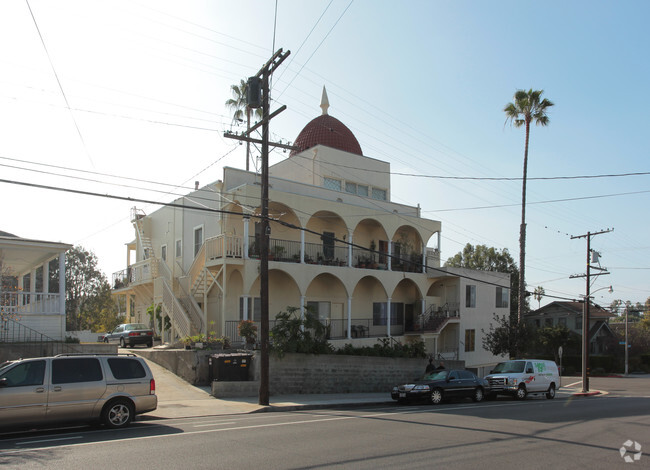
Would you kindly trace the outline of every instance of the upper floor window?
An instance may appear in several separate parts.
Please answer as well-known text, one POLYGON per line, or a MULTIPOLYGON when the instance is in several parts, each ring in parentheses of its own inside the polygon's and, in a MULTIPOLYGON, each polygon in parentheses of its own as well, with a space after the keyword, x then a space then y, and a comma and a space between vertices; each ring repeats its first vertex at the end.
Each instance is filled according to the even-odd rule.
POLYGON ((167 245, 162 245, 161 248, 161 259, 164 261, 168 260, 167 259, 167 245))
POLYGON ((475 308, 476 306, 476 286, 474 285, 467 285, 466 288, 466 307, 469 308, 475 308))
POLYGON ((508 308, 509 300, 509 289, 501 287, 496 287, 496 308, 508 308))
POLYGON ((376 188, 372 188, 372 199, 381 200, 386 200, 386 190, 376 188))
POLYGON ((475 330, 473 329, 466 329, 465 332, 465 352, 470 352, 475 351, 475 330))
POLYGON ((194 257, 196 257, 200 249, 203 244, 203 226, 199 226, 194 228, 194 257))
POLYGON ((323 181, 323 186, 326 188, 338 191, 341 191, 341 181, 336 179, 325 177, 323 181))
POLYGON ((182 243, 180 239, 177 239, 175 243, 175 255, 177 258, 182 256, 182 243))
POLYGON ((367 185, 361 185, 356 183, 350 182, 345 182, 345 192, 353 194, 360 196, 367 197, 369 193, 369 189, 367 185))

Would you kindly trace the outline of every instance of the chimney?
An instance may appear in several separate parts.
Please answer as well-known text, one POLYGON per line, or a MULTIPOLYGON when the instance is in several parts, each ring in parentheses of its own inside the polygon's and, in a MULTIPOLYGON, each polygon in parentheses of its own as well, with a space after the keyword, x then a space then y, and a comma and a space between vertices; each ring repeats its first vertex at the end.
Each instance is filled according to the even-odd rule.
POLYGON ((198 190, 199 188, 199 181, 195 181, 195 190, 198 190))

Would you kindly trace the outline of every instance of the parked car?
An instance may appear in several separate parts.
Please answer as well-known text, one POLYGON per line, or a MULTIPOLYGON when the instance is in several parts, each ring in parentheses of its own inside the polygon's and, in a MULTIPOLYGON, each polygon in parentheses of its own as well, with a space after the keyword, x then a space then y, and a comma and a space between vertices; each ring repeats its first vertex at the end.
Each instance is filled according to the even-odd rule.
POLYGON ((491 391, 491 397, 502 394, 512 396, 516 399, 523 400, 530 393, 545 393, 548 399, 553 399, 560 384, 558 368, 554 361, 531 359, 522 359, 499 362, 485 379, 490 383, 491 391))
POLYGON ((103 339, 105 343, 119 343, 120 347, 132 347, 138 344, 144 344, 148 347, 152 347, 154 334, 153 330, 146 325, 141 323, 129 323, 119 325, 111 332, 106 334, 103 339))
POLYGON ((155 393, 155 381, 146 361, 132 354, 123 355, 113 354, 91 355, 65 354, 52 357, 33 358, 9 361, 0 365, 0 428, 50 425, 65 422, 84 422, 99 421, 111 428, 122 428, 128 426, 136 415, 155 410, 157 406, 157 397, 155 393))
POLYGON ((412 383, 400 385, 393 388, 391 395, 392 399, 403 402, 428 400, 431 404, 438 404, 448 398, 461 397, 468 397, 477 402, 482 401, 486 395, 490 393, 488 382, 478 377, 470 371, 462 370, 435 370, 424 375, 421 379, 412 383))

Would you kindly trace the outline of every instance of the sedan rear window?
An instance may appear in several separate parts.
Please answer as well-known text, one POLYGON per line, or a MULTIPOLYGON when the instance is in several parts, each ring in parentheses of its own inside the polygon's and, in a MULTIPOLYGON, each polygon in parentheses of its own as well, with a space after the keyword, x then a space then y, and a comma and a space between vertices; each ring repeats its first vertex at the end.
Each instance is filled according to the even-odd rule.
POLYGON ((111 358, 107 360, 113 376, 117 379, 129 379, 142 378, 146 376, 146 373, 141 363, 137 360, 125 358, 111 358))
POLYGON ((143 324, 128 324, 126 325, 125 326, 125 330, 129 331, 136 330, 145 330, 150 328, 147 325, 143 324))

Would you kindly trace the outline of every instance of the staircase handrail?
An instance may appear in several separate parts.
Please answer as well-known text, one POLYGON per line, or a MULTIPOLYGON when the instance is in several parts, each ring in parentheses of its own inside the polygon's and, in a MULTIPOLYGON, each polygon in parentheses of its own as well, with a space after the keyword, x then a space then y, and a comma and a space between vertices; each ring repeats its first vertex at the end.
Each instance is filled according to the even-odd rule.
POLYGON ((182 283, 177 283, 179 291, 182 295, 178 297, 179 300, 184 307, 190 318, 190 320, 198 331, 202 332, 204 329, 203 313, 201 309, 193 296, 188 293, 182 283))
POLYGON ((71 353, 80 352, 76 347, 69 343, 65 343, 61 340, 57 340, 47 335, 29 327, 15 320, 5 317, 0 322, 0 343, 30 343, 36 351, 36 355, 26 357, 41 357, 43 352, 42 344, 52 344, 52 355, 58 354, 59 352, 55 351, 55 345, 60 346, 60 354, 61 353, 71 353))
POLYGON ((162 304, 163 308, 170 317, 174 326, 176 327, 181 337, 191 336, 191 324, 189 316, 185 312, 183 307, 164 278, 158 278, 162 281, 161 283, 163 291, 162 300, 162 304))
POLYGON ((205 265, 206 261, 205 256, 205 243, 203 243, 192 263, 188 271, 190 285, 192 285, 203 269, 205 265))

